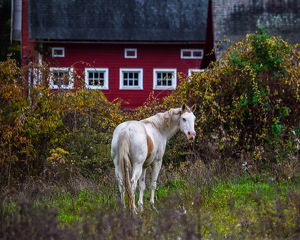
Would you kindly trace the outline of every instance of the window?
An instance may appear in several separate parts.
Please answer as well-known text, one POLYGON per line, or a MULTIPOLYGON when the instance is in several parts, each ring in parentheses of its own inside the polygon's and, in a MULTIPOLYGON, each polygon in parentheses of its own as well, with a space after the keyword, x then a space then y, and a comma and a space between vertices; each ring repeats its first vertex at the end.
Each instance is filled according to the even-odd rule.
POLYGON ((143 90, 143 69, 130 69, 122 68, 124 69, 120 69, 120 89, 127 90, 143 90))
POLYGON ((175 90, 175 89, 177 85, 177 70, 175 69, 153 69, 153 89, 156 90, 175 90))
POLYGON ((181 58, 184 59, 202 59, 203 57, 203 50, 201 49, 181 49, 181 58))
POLYGON ((31 87, 31 82, 32 84, 32 85, 38 87, 36 86, 41 86, 42 84, 42 73, 40 68, 30 68, 29 70, 29 74, 28 78, 29 88, 31 87))
POLYGON ((193 75, 193 73, 203 72, 205 70, 203 69, 189 69, 188 71, 188 75, 191 76, 193 75))
POLYGON ((52 50, 52 57, 65 57, 65 48, 63 47, 53 47, 52 50))
POLYGON ((109 89, 108 82, 108 68, 85 68, 85 82, 87 87, 91 89, 98 89, 107 90, 109 89))
POLYGON ((137 49, 126 49, 125 47, 125 58, 137 58, 137 49))
POLYGON ((50 80, 49 84, 51 89, 73 89, 74 84, 73 79, 73 68, 50 68, 50 80))

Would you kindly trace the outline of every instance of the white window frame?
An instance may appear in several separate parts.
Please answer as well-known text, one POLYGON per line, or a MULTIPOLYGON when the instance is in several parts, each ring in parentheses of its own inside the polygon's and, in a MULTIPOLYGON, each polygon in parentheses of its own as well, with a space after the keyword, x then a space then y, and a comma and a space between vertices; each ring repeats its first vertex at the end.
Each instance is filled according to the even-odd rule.
POLYGON ((74 88, 74 84, 73 73, 74 69, 73 68, 59 67, 50 67, 50 71, 49 86, 50 89, 72 89, 74 88), (67 71, 69 74, 69 85, 61 85, 60 87, 56 85, 54 85, 53 80, 52 74, 54 70, 55 72, 56 70, 67 71))
POLYGON ((65 57, 65 48, 63 47, 52 47, 52 57, 65 57), (62 54, 55 54, 56 49, 57 50, 61 50, 62 52, 62 54))
POLYGON ((204 53, 203 49, 181 49, 181 59, 203 59, 203 55, 204 53), (201 56, 201 57, 196 56, 194 57, 193 55, 194 51, 200 51, 202 53, 201 56), (184 51, 189 51, 191 52, 191 56, 183 56, 183 52, 186 52, 184 51))
POLYGON ((141 68, 120 68, 119 73, 119 90, 143 90, 143 69, 141 68), (123 83, 123 72, 139 72, 139 85, 137 86, 124 86, 123 83))
POLYGON ((160 68, 156 68, 154 69, 153 70, 153 90, 175 90, 177 85, 177 70, 176 68, 172 69, 160 68), (159 72, 163 73, 168 72, 172 72, 172 85, 170 86, 160 86, 156 85, 157 81, 157 73, 159 72))
POLYGON ((192 76, 192 73, 204 72, 204 69, 188 69, 188 76, 192 76))
POLYGON ((40 68, 30 68, 29 71, 28 77, 29 89, 31 86, 31 79, 34 87, 35 85, 35 87, 40 85, 40 82, 42 77, 42 73, 40 68), (34 72, 33 77, 32 75, 32 71, 34 72))
POLYGON ((109 88, 109 69, 107 68, 85 68, 85 81, 86 87, 90 89, 101 90, 108 90, 109 88), (104 85, 102 86, 90 86, 89 83, 89 72, 104 72, 104 85))
POLYGON ((125 48, 124 53, 124 57, 127 58, 137 58, 137 49, 135 48, 125 48), (128 56, 127 53, 129 51, 134 51, 135 53, 135 55, 133 56, 128 56))

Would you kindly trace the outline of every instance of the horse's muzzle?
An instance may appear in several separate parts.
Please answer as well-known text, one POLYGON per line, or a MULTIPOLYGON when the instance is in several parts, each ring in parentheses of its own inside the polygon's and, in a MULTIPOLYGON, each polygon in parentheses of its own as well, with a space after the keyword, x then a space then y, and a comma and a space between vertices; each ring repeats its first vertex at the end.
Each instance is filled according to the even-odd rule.
POLYGON ((196 132, 192 130, 190 130, 189 132, 188 130, 187 137, 189 141, 191 140, 195 140, 194 139, 196 135, 196 132))

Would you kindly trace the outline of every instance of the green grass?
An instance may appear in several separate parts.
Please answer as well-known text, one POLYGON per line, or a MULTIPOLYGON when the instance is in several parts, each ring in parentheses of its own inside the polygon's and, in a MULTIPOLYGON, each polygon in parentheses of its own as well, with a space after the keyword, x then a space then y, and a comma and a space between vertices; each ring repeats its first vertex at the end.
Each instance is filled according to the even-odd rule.
MULTIPOLYGON (((246 178, 242 178, 224 182, 215 179, 214 185, 208 185, 192 186, 187 180, 180 180, 167 182, 157 187, 156 195, 158 200, 155 204, 161 209, 173 207, 179 210, 183 208, 187 210, 187 215, 198 221, 206 222, 201 228, 205 236, 208 237, 213 233, 217 233, 221 236, 235 231, 235 235, 243 229, 236 227, 246 220, 254 224, 258 228, 259 217, 269 211, 275 213, 274 206, 276 199, 285 202, 288 192, 300 193, 299 177, 294 181, 275 182, 270 179, 266 181, 254 182, 246 178)), ((116 211, 120 207, 116 200, 118 197, 118 187, 109 190, 100 187, 96 190, 88 189, 75 193, 71 193, 62 188, 58 188, 50 195, 46 195, 35 200, 34 204, 36 208, 46 206, 50 208, 57 208, 59 213, 58 218, 61 222, 61 226, 66 225, 71 226, 75 223, 82 224, 86 219, 96 220, 96 215, 104 211, 116 211)), ((156 212, 149 210, 150 189, 146 188, 144 196, 144 212, 139 214, 146 222, 150 223, 155 220, 156 212)), ((12 211, 16 207, 16 202, 11 202, 5 206, 8 211, 12 211)), ((292 216, 289 209, 284 209, 285 213, 292 218, 292 216)), ((136 204, 138 199, 138 191, 136 194, 136 204)), ((291 224, 292 220, 288 220, 291 224)))
MULTIPOLYGON (((289 190, 294 190, 300 192, 300 185, 286 182, 287 183, 277 183, 272 186, 271 183, 254 183, 248 179, 237 179, 226 183, 218 182, 214 188, 207 187, 206 189, 202 190, 194 188, 183 181, 172 181, 157 187, 156 195, 158 200, 174 195, 179 192, 184 199, 185 204, 188 206, 196 204, 192 202, 191 195, 198 191, 202 191, 202 208, 206 209, 209 213, 217 213, 221 219, 227 216, 229 208, 227 205, 229 199, 237 199, 235 205, 246 202, 248 207, 253 207, 254 202, 250 195, 261 195, 263 200, 268 200, 270 204, 274 202, 276 194, 277 195, 284 199, 289 190)), ((96 192, 89 189, 82 191, 78 194, 72 195, 68 192, 63 192, 57 189, 56 198, 48 199, 44 199, 44 203, 51 207, 57 207, 60 213, 59 218, 64 221, 64 219, 70 219, 70 215, 75 219, 79 219, 82 214, 87 216, 98 209, 100 205, 105 205, 116 204, 115 200, 118 196, 117 190, 109 193, 115 197, 108 199, 106 193, 96 192)), ((146 188, 144 196, 144 208, 150 208, 149 202, 150 196, 150 188, 146 188)), ((136 204, 138 199, 138 191, 136 194, 136 204)), ((70 223, 68 220, 66 223, 70 223)))

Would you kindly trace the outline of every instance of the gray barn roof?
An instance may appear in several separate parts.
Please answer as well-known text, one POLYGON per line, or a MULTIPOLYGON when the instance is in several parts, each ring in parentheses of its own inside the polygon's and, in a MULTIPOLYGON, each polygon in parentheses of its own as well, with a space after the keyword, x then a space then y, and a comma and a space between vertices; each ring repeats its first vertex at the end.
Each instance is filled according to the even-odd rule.
POLYGON ((29 35, 30 39, 71 40, 84 41, 205 41, 206 25, 208 6, 208 0, 28 0, 28 9, 29 35))

